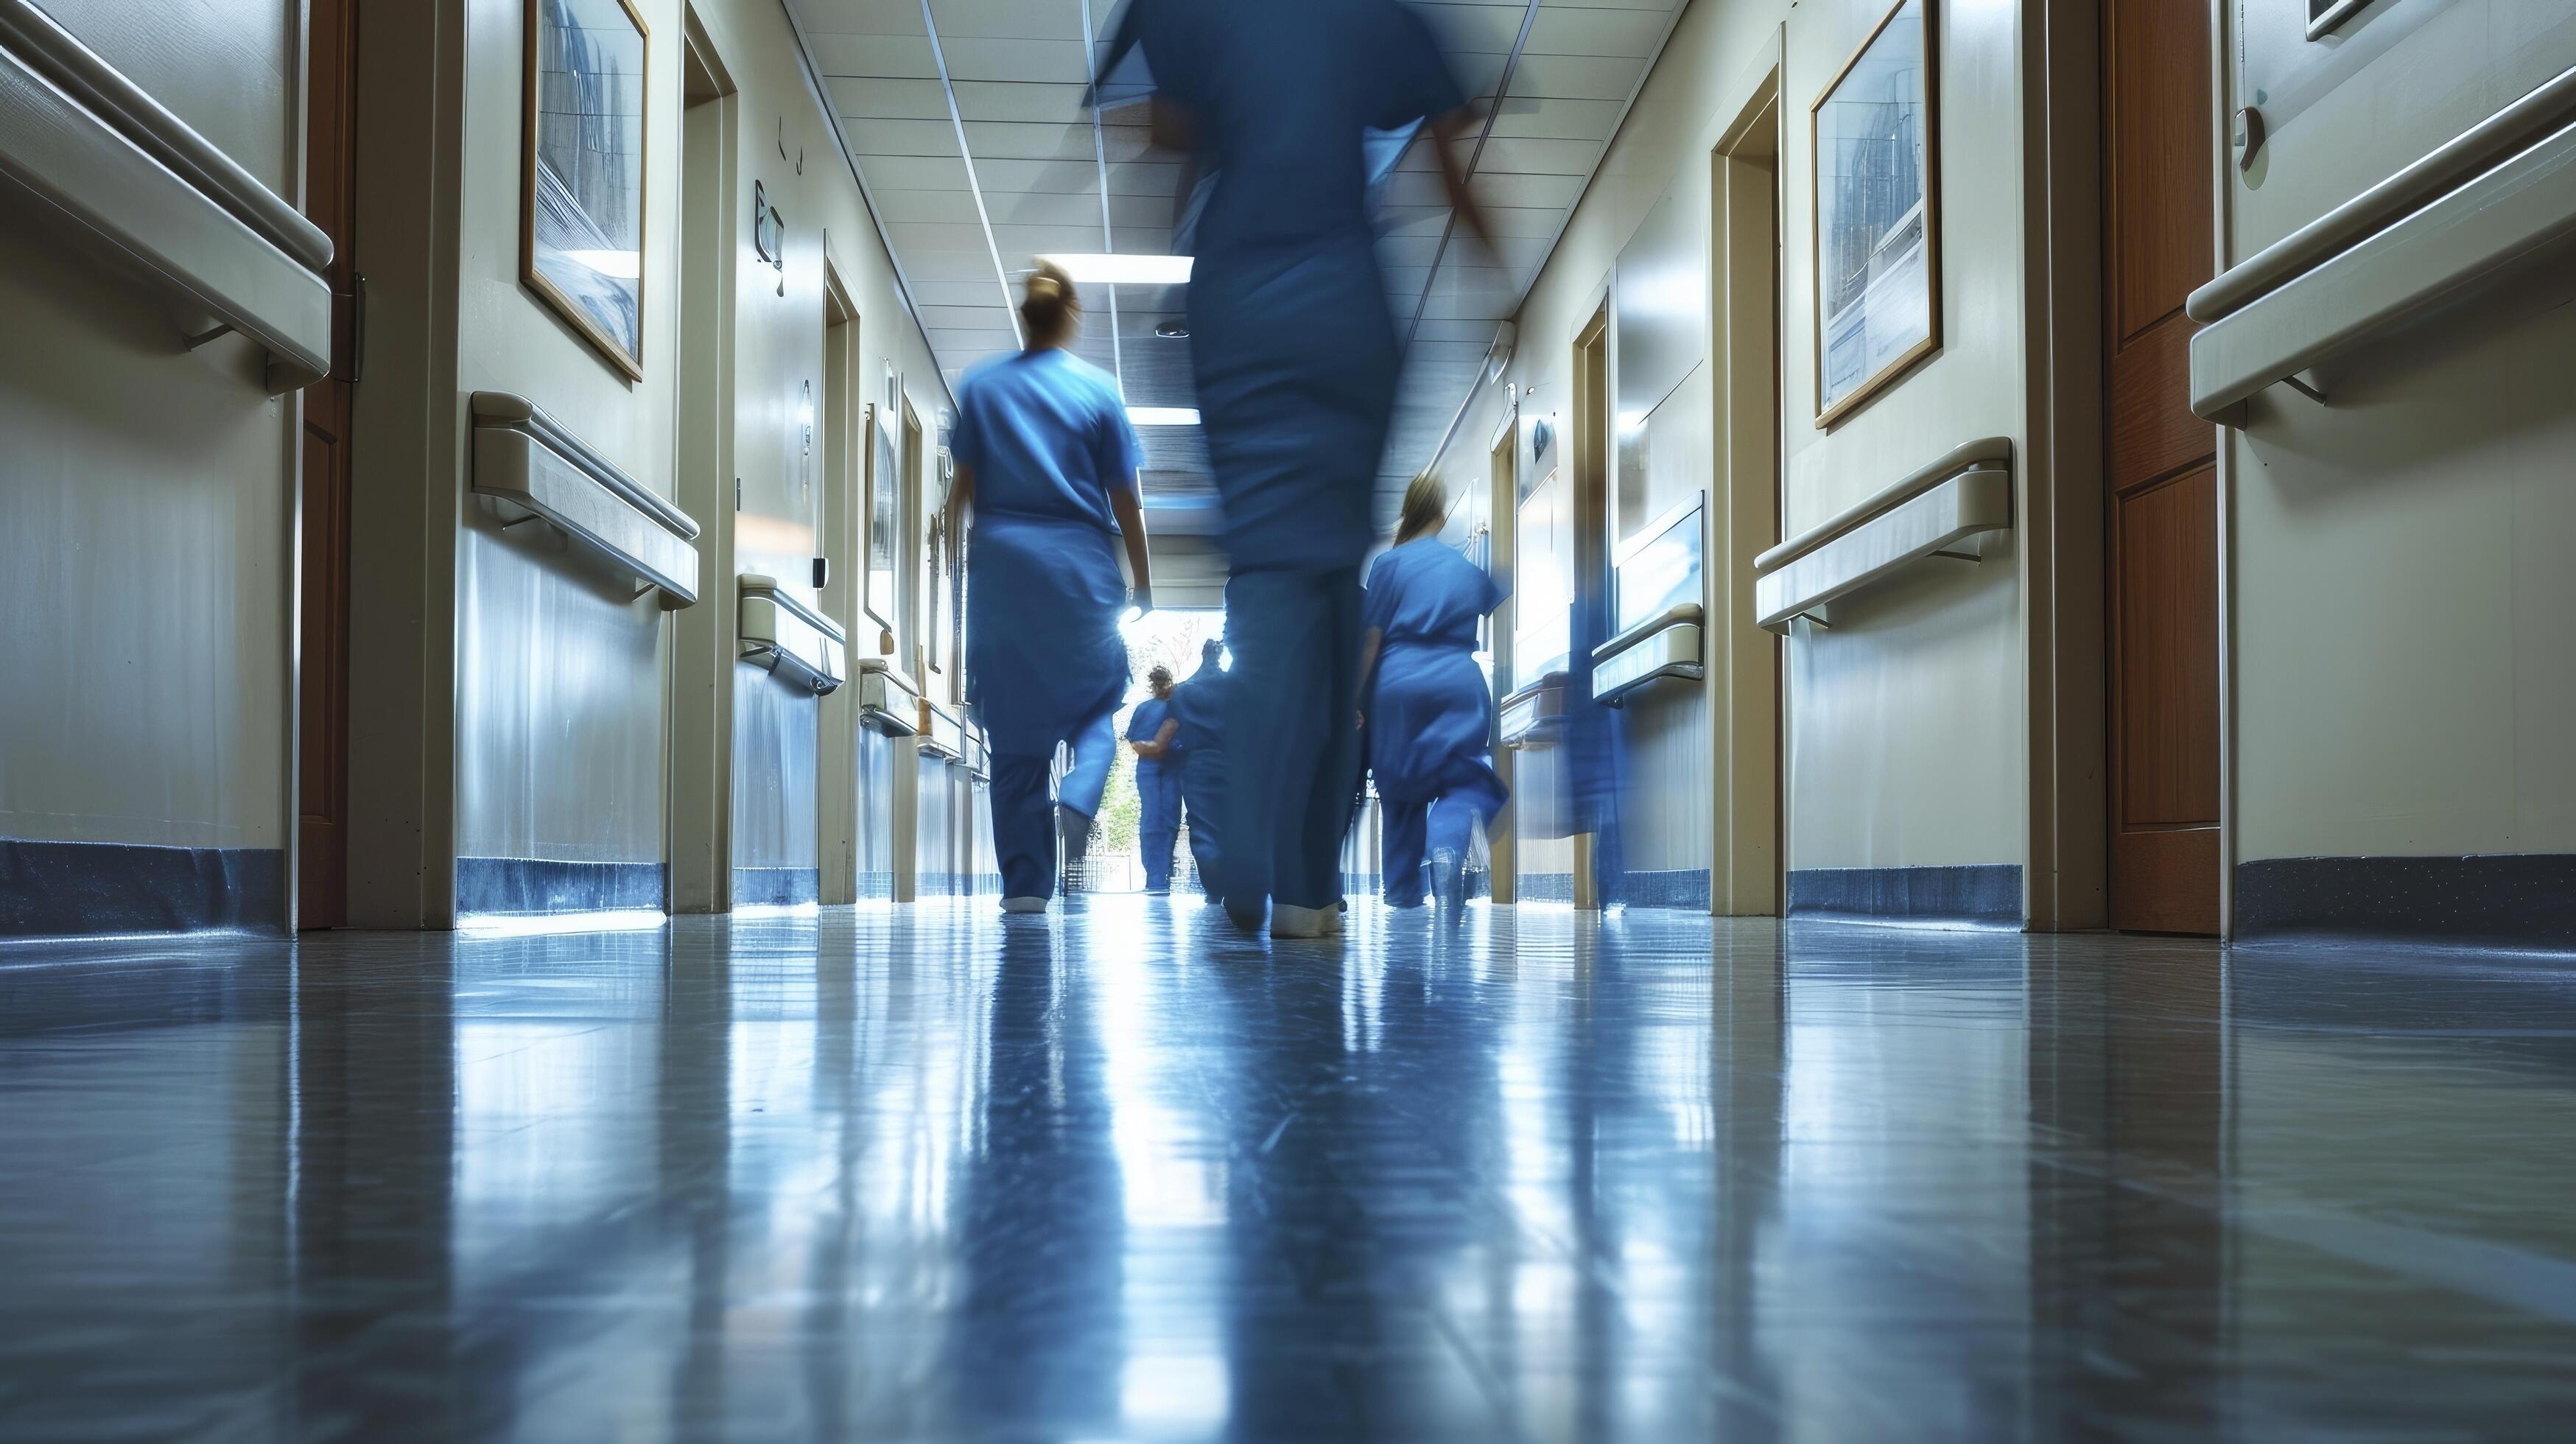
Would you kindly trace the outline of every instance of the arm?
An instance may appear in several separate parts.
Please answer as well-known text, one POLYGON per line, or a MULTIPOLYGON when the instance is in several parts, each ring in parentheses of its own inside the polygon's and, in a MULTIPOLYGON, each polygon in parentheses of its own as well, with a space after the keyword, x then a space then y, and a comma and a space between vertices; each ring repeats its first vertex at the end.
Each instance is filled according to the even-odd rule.
POLYGON ((1151 568, 1146 527, 1140 503, 1140 483, 1111 490, 1111 504, 1124 540, 1133 579, 1133 593, 1135 604, 1147 612, 1152 610, 1151 568))
POLYGON ((1131 743, 1131 747, 1141 758, 1160 759, 1168 755, 1171 743, 1176 734, 1178 725, 1176 720, 1166 719, 1154 737, 1148 741, 1131 743))
POLYGON ((975 488, 974 469, 960 460, 954 465, 954 479, 944 507, 950 538, 962 538, 964 519, 971 510, 975 488))
POLYGON ((1453 151, 1452 144, 1466 134, 1472 117, 1470 108, 1460 107, 1433 118, 1428 127, 1447 196, 1457 218, 1490 256, 1496 254, 1488 217, 1472 194, 1468 177, 1453 151))

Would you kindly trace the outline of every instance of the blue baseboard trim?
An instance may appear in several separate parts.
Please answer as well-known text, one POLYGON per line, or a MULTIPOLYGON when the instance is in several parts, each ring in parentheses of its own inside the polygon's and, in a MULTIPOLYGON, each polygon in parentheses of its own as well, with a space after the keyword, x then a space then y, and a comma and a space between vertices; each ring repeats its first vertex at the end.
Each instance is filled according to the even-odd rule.
POLYGON ((285 853, 279 849, 190 848, 104 843, 0 839, 0 937, 36 937, 209 930, 281 932, 285 929, 285 853))
POLYGON ((857 898, 863 901, 890 901, 894 895, 894 878, 891 871, 861 871, 857 877, 857 898))
POLYGON ((666 901, 666 875, 662 863, 626 863, 478 856, 457 859, 456 905, 460 916, 524 915, 533 916, 606 911, 664 910, 666 901))
POLYGON ((1633 870, 1626 873, 1620 884, 1620 898, 1627 906, 1679 909, 1707 913, 1711 904, 1710 876, 1705 869, 1672 869, 1668 870, 1633 870))
POLYGON ((1517 878, 1518 898, 1523 901, 1572 903, 1574 896, 1573 886, 1574 880, 1572 872, 1558 873, 1520 873, 1517 878))
POLYGON ((2018 864, 1874 868, 1797 869, 1787 874, 1789 917, 1939 924, 2018 927, 2023 921, 2022 870, 2018 864))
POLYGON ((2497 854, 2429 857, 2311 857, 2255 860, 2237 865, 2234 890, 2235 936, 2238 942, 2304 936, 2389 939, 2487 949, 2576 951, 2576 854, 2497 854))
POLYGON ((819 901, 819 869, 787 867, 736 867, 732 872, 734 906, 797 906, 819 901))

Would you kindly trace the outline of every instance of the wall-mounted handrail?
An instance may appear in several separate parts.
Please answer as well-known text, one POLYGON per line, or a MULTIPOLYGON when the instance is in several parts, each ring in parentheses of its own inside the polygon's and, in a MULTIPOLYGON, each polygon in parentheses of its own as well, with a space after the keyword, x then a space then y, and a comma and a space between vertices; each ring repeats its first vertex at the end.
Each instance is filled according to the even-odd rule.
MULTIPOLYGON (((2272 385, 2307 373, 2576 242, 2576 120, 2561 114, 2562 127, 2427 203, 2221 315, 2191 337, 2191 408, 2198 416, 2222 424, 2243 424, 2245 402, 2272 385)), ((2321 377, 2297 384, 2321 402, 2330 383, 2321 377)))
POLYGON ((737 625, 742 657, 822 696, 838 689, 845 680, 846 637, 842 628, 767 575, 748 573, 738 575, 739 600, 737 625))
POLYGON ((282 393, 308 384, 330 371, 332 296, 321 271, 331 259, 330 240, 279 197, 27 0, 0 0, 0 175, 178 290, 194 338, 231 328, 257 341, 270 353, 269 391, 282 393))
POLYGON ((2193 291, 2186 301, 2186 314, 2204 324, 2216 321, 2421 208, 2576 117, 2576 67, 2571 67, 2391 176, 2332 209, 2193 291))
POLYGON ((287 202, 28 0, 0 0, 0 44, 151 156, 189 182, 270 243, 315 272, 326 269, 334 256, 331 239, 287 202))
POLYGON ((1755 609, 1759 627, 1785 633, 1797 616, 1823 623, 1828 604, 1883 582, 1917 562, 1935 555, 1980 560, 1985 535, 2012 527, 2013 491, 2009 445, 1997 437, 1954 449, 1933 466, 1919 470, 1827 523, 1756 558, 1755 609))
POLYGON ((918 733, 922 700, 917 690, 905 675, 891 667, 882 657, 863 657, 858 662, 858 703, 863 720, 882 732, 903 737, 918 733))
POLYGON ((1630 628, 1594 649, 1593 699, 1609 703, 1651 682, 1666 678, 1698 679, 1704 676, 1703 609, 1698 603, 1684 602, 1630 628))
POLYGON ((661 500, 525 398, 507 392, 475 392, 469 401, 475 430, 471 490, 500 507, 506 525, 535 516, 641 583, 661 589, 666 609, 694 604, 698 595, 699 556, 692 542, 700 528, 685 513, 661 500))
POLYGON ((1960 474, 1971 470, 2011 464, 2012 442, 2006 437, 1987 437, 1964 443, 1834 516, 1758 554, 1754 564, 1757 575, 1772 572, 1850 532, 1960 474))
POLYGON ((507 392, 485 391, 473 393, 472 405, 477 425, 499 425, 524 428, 595 480, 684 540, 695 540, 701 527, 685 512, 634 479, 528 399, 507 392))
POLYGON ((1659 633, 1681 625, 1698 625, 1703 619, 1703 607, 1694 601, 1676 604, 1657 616, 1638 623, 1594 648, 1593 655, 1596 661, 1614 656, 1659 633))

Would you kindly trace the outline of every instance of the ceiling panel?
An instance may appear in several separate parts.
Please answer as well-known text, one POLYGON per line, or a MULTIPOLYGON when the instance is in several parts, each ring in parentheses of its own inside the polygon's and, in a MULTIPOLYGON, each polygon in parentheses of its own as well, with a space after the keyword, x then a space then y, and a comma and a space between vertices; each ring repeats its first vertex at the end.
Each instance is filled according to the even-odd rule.
MULTIPOLYGON (((1003 275, 1015 285, 1037 253, 1168 253, 1181 165, 1149 147, 1142 107, 1121 106, 1096 119, 1084 106, 1089 61, 1081 0, 927 0, 939 41, 934 48, 921 0, 788 0, 894 251, 942 372, 953 380, 974 364, 1018 345, 1003 275)), ((1409 344, 1381 479, 1380 509, 1391 519, 1404 480, 1427 461, 1481 370, 1498 320, 1514 314, 1593 173, 1675 14, 1656 0, 1542 0, 1536 5, 1407 0, 1440 40, 1463 84, 1489 101, 1490 121, 1456 143, 1497 239, 1490 251, 1453 230, 1435 155, 1419 146, 1385 188, 1378 250, 1391 313, 1409 344)), ((1185 320, 1184 288, 1087 286, 1082 357, 1115 370, 1131 405, 1193 405, 1190 341, 1157 335, 1155 327, 1185 320)), ((1203 437, 1195 428, 1147 428, 1145 488, 1184 527, 1205 528, 1210 485, 1203 437)), ((1115 0, 1091 0, 1092 35, 1106 33, 1115 0)))

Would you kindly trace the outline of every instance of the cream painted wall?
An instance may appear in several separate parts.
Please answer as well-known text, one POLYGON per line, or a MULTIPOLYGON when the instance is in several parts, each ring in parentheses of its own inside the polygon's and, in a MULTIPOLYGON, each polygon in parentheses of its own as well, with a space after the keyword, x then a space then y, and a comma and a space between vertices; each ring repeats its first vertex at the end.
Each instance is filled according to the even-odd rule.
MULTIPOLYGON (((2326 407, 2277 387, 2256 397, 2243 429, 2230 432, 2236 858, 2576 852, 2576 642, 2576 572, 2562 557, 2576 524, 2576 412, 2565 383, 2576 346, 2576 284, 2561 265, 2330 367, 2326 407)), ((2237 261, 2418 157, 2576 60, 2576 13, 2559 0, 2410 0, 2354 32, 2402 21, 2305 95, 2284 90, 2262 163, 2227 186, 2229 259, 2237 261)), ((2245 36, 2258 70, 2298 56, 2287 38, 2258 29, 2245 36)), ((2230 36, 2230 90, 2248 83, 2230 36)))
MULTIPOLYGON (((1686 11, 1520 315, 1517 357, 1503 379, 1521 385, 1523 415, 1551 415, 1562 435, 1569 429, 1571 341, 1590 316, 1618 254, 1668 188, 1680 188, 1706 216, 1711 150, 1776 47, 1782 67, 1784 534, 1815 524, 1963 441, 1995 434, 2022 440, 2027 417, 2020 7, 1998 0, 1954 0, 1936 7, 1941 92, 1943 349, 1830 432, 1814 427, 1809 106, 1887 7, 1878 0, 1699 0, 1686 11)), ((2028 845, 2022 606, 2013 540, 2005 538, 1979 566, 1926 571, 1845 612, 1831 634, 1805 629, 1790 646, 1787 754, 1790 868, 2023 863, 2028 845)), ((1481 391, 1435 469, 1481 475, 1483 443, 1501 414, 1501 383, 1481 391)), ((1712 385, 1705 365, 1684 385, 1712 385)), ((1705 479, 1715 466, 1704 456, 1692 469, 1705 479)))
POLYGON ((293 202, 300 199, 300 131, 303 4, 298 0, 93 0, 38 0, 38 7, 275 192, 293 202))

